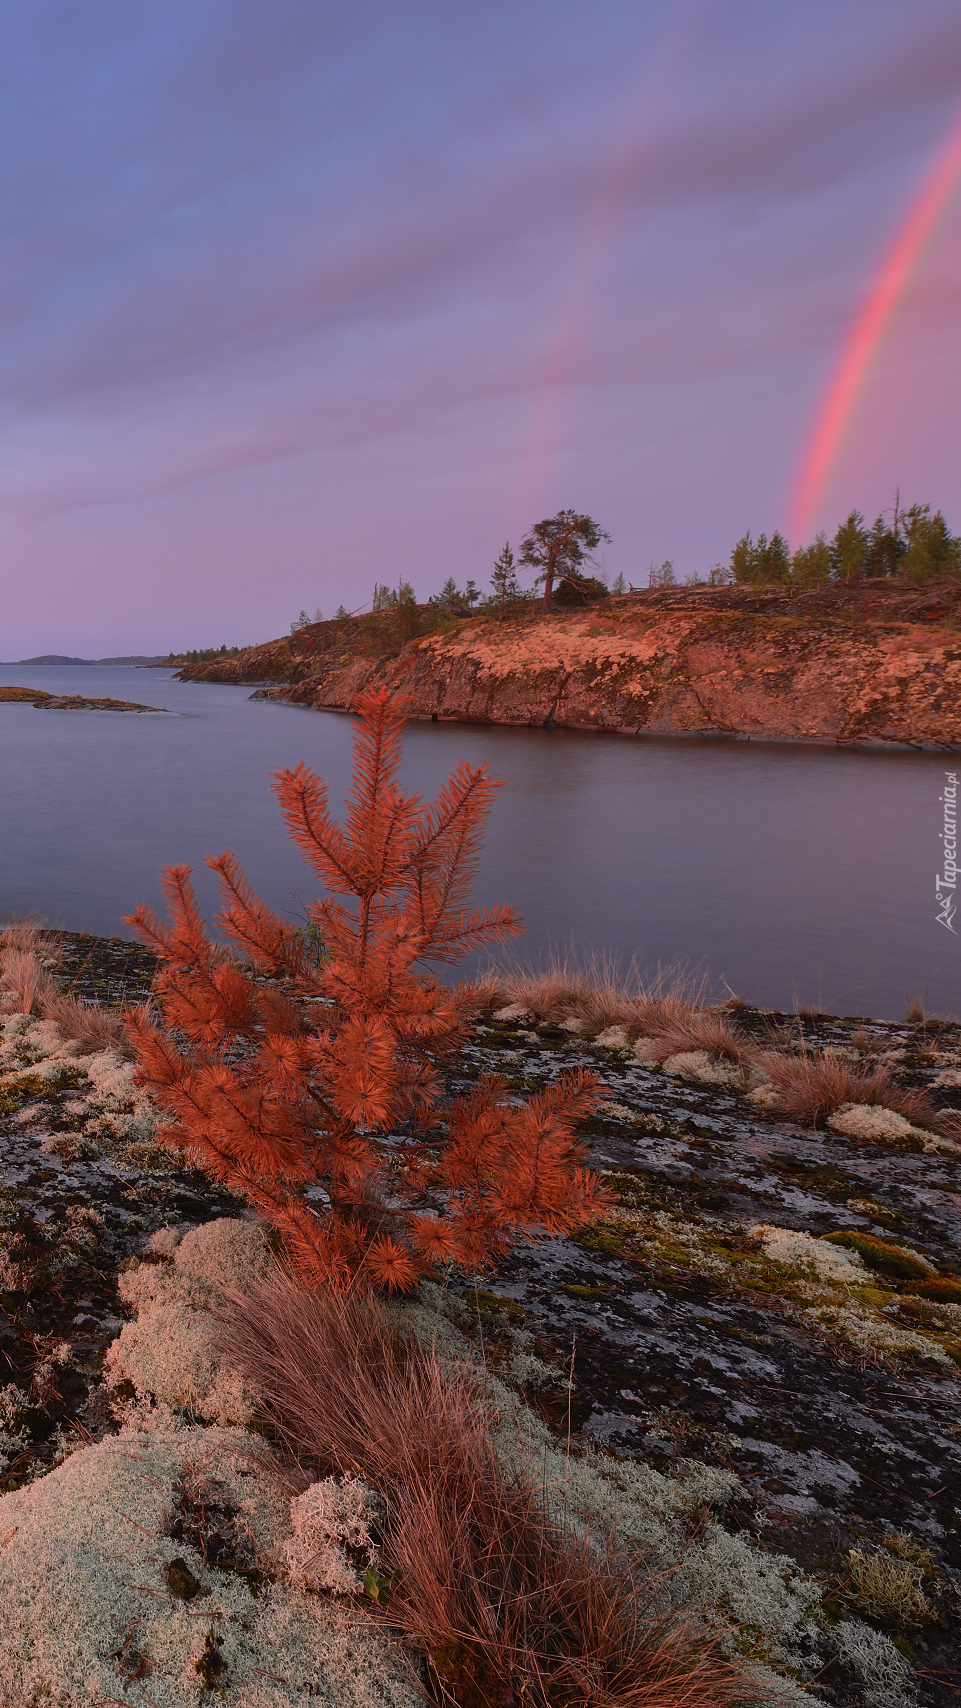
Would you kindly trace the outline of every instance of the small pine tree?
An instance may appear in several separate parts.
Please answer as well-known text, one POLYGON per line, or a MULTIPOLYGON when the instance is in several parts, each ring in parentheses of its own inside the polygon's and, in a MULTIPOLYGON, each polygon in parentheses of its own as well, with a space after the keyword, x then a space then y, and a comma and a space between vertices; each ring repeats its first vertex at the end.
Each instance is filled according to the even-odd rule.
POLYGON ((451 611, 458 609, 465 601, 465 595, 460 592, 453 577, 448 577, 439 594, 435 597, 434 602, 451 611))
POLYGON ((509 543, 505 543, 503 550, 494 563, 491 579, 491 585, 493 592, 493 600, 503 609, 505 605, 520 598, 521 592, 517 579, 515 559, 509 543))
POLYGON ((825 585, 831 580, 832 566, 832 554, 824 533, 820 531, 811 545, 796 549, 791 560, 791 585, 799 589, 808 589, 825 585))
POLYGON ((184 1150, 217 1181, 255 1206, 278 1229, 290 1257, 308 1282, 406 1289, 443 1260, 474 1268, 503 1254, 515 1240, 567 1231, 594 1218, 607 1200, 595 1177, 585 1171, 573 1124, 601 1102, 600 1082, 590 1073, 567 1074, 517 1108, 498 1079, 483 1080, 466 1096, 445 1101, 439 1069, 467 1038, 463 1004, 427 968, 517 932, 513 910, 463 911, 495 782, 485 770, 462 763, 430 806, 397 789, 405 705, 382 689, 361 695, 352 788, 343 827, 330 820, 325 783, 302 764, 275 774, 275 786, 291 836, 331 896, 307 909, 314 940, 267 909, 229 853, 207 861, 219 877, 224 905, 216 923, 241 953, 235 956, 207 936, 186 867, 168 868, 162 881, 172 914, 169 928, 143 906, 127 922, 163 959, 155 990, 163 1021, 156 1026, 139 1011, 126 1020, 143 1084, 169 1118, 160 1142, 184 1150))
POLYGON ((868 571, 870 548, 870 536, 864 525, 864 517, 858 510, 852 510, 844 522, 840 524, 830 545, 832 577, 846 584, 857 583, 868 571))
POLYGON ((903 579, 920 584, 947 579, 956 579, 961 573, 961 538, 952 535, 941 512, 930 515, 930 505, 916 504, 904 511, 898 523, 903 540, 903 551, 898 564, 898 572, 903 579))
POLYGON ((749 531, 738 541, 732 552, 730 567, 734 579, 737 583, 759 586, 788 585, 791 577, 791 558, 786 540, 777 530, 769 540, 764 532, 754 542, 749 531))

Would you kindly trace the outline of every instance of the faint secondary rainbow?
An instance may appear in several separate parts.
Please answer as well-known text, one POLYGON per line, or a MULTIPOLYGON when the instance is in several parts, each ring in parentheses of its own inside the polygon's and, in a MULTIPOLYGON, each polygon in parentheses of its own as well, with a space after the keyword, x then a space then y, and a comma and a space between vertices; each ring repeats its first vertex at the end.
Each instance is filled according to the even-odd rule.
POLYGON ((848 340, 829 385, 805 450, 791 506, 791 538, 799 543, 807 538, 838 452, 884 334, 920 260, 924 250, 961 179, 961 119, 954 126, 900 226, 858 314, 848 340))

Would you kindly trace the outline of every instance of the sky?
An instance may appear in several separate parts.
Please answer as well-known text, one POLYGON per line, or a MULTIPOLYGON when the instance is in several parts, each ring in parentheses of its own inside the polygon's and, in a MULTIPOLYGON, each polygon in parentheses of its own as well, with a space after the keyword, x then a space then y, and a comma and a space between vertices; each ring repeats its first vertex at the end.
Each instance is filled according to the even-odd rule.
MULTIPOLYGON (((833 377, 881 267, 961 115, 961 7, 942 0, 531 0, 450 6, 448 0, 56 0, 0 5, 0 656, 9 661, 48 651, 88 656, 255 642, 285 632, 300 610, 369 607, 374 583, 409 580, 423 599, 451 576, 487 587, 494 557, 532 522, 567 505, 592 514, 611 533, 603 564, 637 586, 668 557, 680 578, 706 574, 741 534, 791 526, 803 464, 833 377)), ((872 517, 895 500, 932 502, 961 531, 959 435, 961 187, 948 197, 884 329, 806 525, 832 530, 852 506, 872 517)))

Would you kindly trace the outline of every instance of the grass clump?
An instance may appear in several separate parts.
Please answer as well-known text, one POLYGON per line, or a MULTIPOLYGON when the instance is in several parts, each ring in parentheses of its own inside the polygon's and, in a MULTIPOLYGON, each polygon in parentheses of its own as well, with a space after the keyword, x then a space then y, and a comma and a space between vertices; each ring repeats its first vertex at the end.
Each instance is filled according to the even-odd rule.
POLYGON ((758 1700, 757 1682, 721 1653, 718 1641, 695 1612, 672 1612, 661 1584, 637 1552, 594 1536, 551 1510, 545 1495, 521 1465, 509 1474, 496 1456, 480 1374, 466 1365, 442 1365, 434 1350, 400 1334, 373 1299, 302 1291, 280 1270, 263 1278, 245 1297, 234 1296, 222 1318, 224 1347, 266 1398, 279 1431, 298 1455, 309 1458, 324 1474, 364 1475, 386 1503, 380 1549, 394 1584, 384 1616, 422 1654, 439 1699, 467 1705, 522 1701, 536 1708, 591 1699, 618 1708, 712 1708, 758 1700))
POLYGON ((870 1068, 849 1062, 836 1055, 805 1050, 799 1054, 766 1051, 757 1064, 766 1079, 765 1092, 773 1098, 778 1112, 816 1127, 845 1106, 876 1106, 893 1111, 910 1124, 924 1125, 929 1130, 941 1130, 945 1122, 922 1091, 899 1089, 889 1068, 882 1066, 870 1068))
POLYGON ((705 986, 675 968, 647 979, 633 963, 625 974, 609 956, 594 953, 579 957, 571 953, 549 956, 539 965, 506 958, 486 970, 465 992, 474 1004, 498 1009, 498 1018, 535 1019, 573 1031, 613 1048, 626 1048, 643 1038, 651 1060, 665 1061, 672 1057, 692 1057, 700 1053, 734 1066, 744 1074, 757 1052, 732 1024, 728 1012, 705 1005, 705 986))
POLYGON ((55 934, 45 933, 31 922, 10 924, 0 931, 0 1012, 26 1014, 54 1022, 67 1042, 80 1054, 90 1054, 108 1050, 130 1056, 129 1042, 119 1014, 99 1006, 82 1002, 61 988, 53 975, 61 957, 61 949, 55 934))

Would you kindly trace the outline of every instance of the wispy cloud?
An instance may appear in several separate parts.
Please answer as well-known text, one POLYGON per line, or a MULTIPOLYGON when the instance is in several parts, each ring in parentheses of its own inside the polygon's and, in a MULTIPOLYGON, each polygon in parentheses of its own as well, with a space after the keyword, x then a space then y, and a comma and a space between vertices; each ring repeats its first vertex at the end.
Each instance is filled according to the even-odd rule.
MULTIPOLYGON (((498 540, 537 408, 563 408, 533 492, 554 492, 575 473, 623 540, 664 489, 662 476, 629 490, 613 478, 626 436, 645 443, 648 418, 672 383, 703 407, 690 441, 692 488, 707 492, 677 521, 676 559, 717 557, 730 522, 697 472, 728 405, 738 440, 718 454, 739 472, 738 515, 778 502, 838 339, 894 220, 961 95, 961 14, 943 0, 856 0, 774 9, 761 0, 661 0, 640 10, 626 0, 545 0, 464 11, 429 0, 403 8, 289 0, 171 0, 165 8, 39 0, 8 21, 5 85, 0 91, 0 187, 5 213, 0 274, 0 509, 31 523, 124 505, 126 550, 140 505, 189 487, 192 518, 210 485, 201 552, 216 529, 223 474, 309 459, 285 517, 293 592, 303 531, 331 456, 339 473, 324 501, 336 511, 346 465, 361 483, 389 440, 401 466, 433 457, 441 433, 450 493, 471 488, 483 468, 491 540, 498 540), (596 404, 603 395, 610 417, 599 443, 596 404)), ((922 299, 940 338, 961 258, 948 232, 922 299)), ((391 529, 412 573, 427 576, 415 504, 391 529)), ((358 549, 376 558, 383 539, 374 504, 358 549)), ((458 534, 457 551, 487 553, 486 527, 458 534)), ((437 542, 437 569, 449 567, 450 546, 437 542)))

